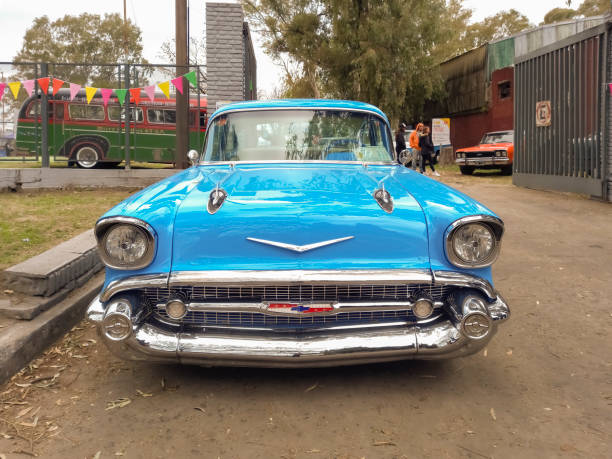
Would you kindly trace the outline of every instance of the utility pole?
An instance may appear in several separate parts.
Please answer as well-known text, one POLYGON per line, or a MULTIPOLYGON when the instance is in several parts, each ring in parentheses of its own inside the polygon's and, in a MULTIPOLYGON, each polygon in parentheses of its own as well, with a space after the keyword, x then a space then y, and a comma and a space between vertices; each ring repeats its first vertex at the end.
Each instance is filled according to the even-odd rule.
POLYGON ((127 23, 126 4, 126 0, 123 0, 123 16, 124 22, 123 26, 124 43, 125 63, 129 62, 128 61, 128 54, 127 33, 127 23))
MULTIPOLYGON (((189 114, 189 84, 183 84, 183 95, 176 91, 176 139, 174 156, 175 168, 183 170, 186 166, 187 160, 186 156, 189 146, 189 128, 188 124, 189 114)), ((175 32, 176 56, 176 75, 178 76, 189 72, 188 61, 188 38, 187 0, 175 0, 176 19, 175 32)))

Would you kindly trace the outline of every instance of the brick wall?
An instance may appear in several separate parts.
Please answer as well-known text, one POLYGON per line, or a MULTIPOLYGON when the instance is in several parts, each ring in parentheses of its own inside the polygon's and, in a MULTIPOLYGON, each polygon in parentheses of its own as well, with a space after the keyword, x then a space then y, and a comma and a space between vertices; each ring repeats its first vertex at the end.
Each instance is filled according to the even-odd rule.
POLYGON ((242 7, 237 3, 206 3, 206 37, 207 59, 207 72, 208 86, 207 93, 208 105, 211 111, 215 110, 218 101, 240 101, 245 99, 245 58, 245 41, 243 35, 243 25, 244 19, 242 7))

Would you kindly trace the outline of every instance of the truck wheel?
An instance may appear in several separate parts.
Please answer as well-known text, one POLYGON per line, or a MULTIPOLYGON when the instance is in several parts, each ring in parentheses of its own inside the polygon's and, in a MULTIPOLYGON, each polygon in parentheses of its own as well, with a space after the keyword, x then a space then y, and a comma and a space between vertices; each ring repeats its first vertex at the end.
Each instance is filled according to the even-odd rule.
POLYGON ((512 165, 508 165, 510 166, 505 166, 501 167, 501 171, 502 175, 512 175, 512 165))
POLYGON ((471 166, 460 166, 460 168, 461 174, 466 175, 472 175, 475 169, 475 167, 471 166))
POLYGON ((74 157, 75 161, 78 167, 87 169, 91 169, 96 167, 99 163, 101 158, 102 158, 101 149, 98 145, 91 143, 80 145, 76 150, 74 157))

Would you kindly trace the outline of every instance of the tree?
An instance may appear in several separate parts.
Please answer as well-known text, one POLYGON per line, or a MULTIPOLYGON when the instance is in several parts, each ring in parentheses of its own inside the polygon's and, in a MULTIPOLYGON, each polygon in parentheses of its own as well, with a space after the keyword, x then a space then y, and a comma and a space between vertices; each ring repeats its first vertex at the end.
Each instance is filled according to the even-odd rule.
POLYGON ((582 4, 578 7, 577 12, 580 15, 587 17, 606 14, 611 12, 612 8, 610 0, 584 0, 582 4))
MULTIPOLYGON (((27 29, 24 36, 22 48, 14 58, 15 62, 83 63, 85 65, 71 66, 56 66, 50 69, 58 78, 83 85, 87 84, 98 87, 112 87, 117 85, 117 65, 105 66, 91 64, 147 63, 142 56, 142 41, 140 29, 129 20, 126 25, 118 13, 106 14, 102 17, 94 14, 84 13, 78 16, 65 15, 64 17, 51 22, 47 16, 35 18, 31 27, 27 29), (124 47, 124 36, 127 40, 124 47)), ((31 66, 18 66, 20 78, 34 78, 35 74, 31 66)))
MULTIPOLYGON (((200 92, 204 94, 207 88, 207 78, 205 70, 206 58, 206 47, 203 39, 199 40, 190 36, 189 43, 189 60, 190 70, 196 70, 198 79, 200 92)), ((174 38, 163 42, 157 55, 162 60, 171 64, 176 62, 176 42, 174 38)), ((176 67, 170 65, 167 67, 159 67, 155 69, 160 74, 162 78, 174 78, 176 75, 176 67)))
POLYGON ((438 62, 443 62, 465 52, 470 49, 465 42, 466 31, 473 13, 472 9, 465 9, 463 6, 463 0, 448 0, 445 8, 440 19, 440 39, 435 45, 433 51, 434 58, 438 62))
POLYGON ((543 24, 549 24, 557 22, 566 21, 571 19, 576 16, 576 10, 569 8, 554 8, 545 14, 543 24))
POLYGON ((581 17, 588 17, 601 15, 609 13, 612 11, 612 7, 609 0, 584 0, 582 4, 576 9, 569 8, 572 2, 568 2, 568 8, 555 8, 549 11, 544 17, 543 24, 549 24, 557 22, 565 21, 581 17))
POLYGON ((415 116, 422 108, 423 102, 442 86, 433 51, 436 45, 442 43, 440 18, 446 7, 446 0, 313 0, 243 0, 244 9, 250 21, 262 35, 266 52, 285 67, 284 83, 286 95, 315 97, 328 96, 366 101, 379 106, 394 119, 415 116))
POLYGON ((514 9, 506 11, 501 11, 495 15, 487 17, 483 21, 468 25, 465 35, 462 40, 465 51, 481 46, 492 41, 511 36, 524 30, 532 27, 527 17, 514 9))

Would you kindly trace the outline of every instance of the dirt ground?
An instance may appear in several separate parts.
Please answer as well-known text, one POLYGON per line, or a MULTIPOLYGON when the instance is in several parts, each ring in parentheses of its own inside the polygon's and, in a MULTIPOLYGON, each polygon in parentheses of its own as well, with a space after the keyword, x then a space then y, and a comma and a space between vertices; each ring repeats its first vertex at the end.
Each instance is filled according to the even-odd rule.
POLYGON ((498 179, 453 177, 444 180, 486 204, 504 218, 507 230, 500 259, 494 267, 495 284, 511 306, 513 317, 503 325, 485 352, 466 358, 439 362, 403 362, 331 369, 303 370, 219 369, 141 364, 119 361, 100 343, 90 323, 83 322, 34 364, 0 388, 0 457, 93 458, 185 458, 189 457, 252 458, 485 458, 612 457, 612 339, 609 333, 612 322, 612 205, 573 195, 520 189, 498 179))

